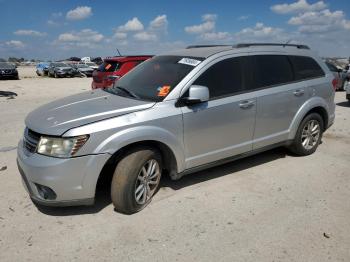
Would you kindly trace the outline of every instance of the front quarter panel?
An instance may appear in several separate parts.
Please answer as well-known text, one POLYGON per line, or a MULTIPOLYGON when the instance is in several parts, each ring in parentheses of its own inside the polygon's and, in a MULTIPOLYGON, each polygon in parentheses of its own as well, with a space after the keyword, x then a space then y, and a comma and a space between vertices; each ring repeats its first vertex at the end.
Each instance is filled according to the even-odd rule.
POLYGON ((63 136, 67 137, 87 134, 91 135, 86 144, 78 151, 78 155, 95 154, 100 154, 104 153, 113 154, 122 148, 133 143, 145 141, 155 141, 163 143, 171 149, 177 161, 178 172, 181 172, 184 168, 183 130, 182 115, 180 108, 176 108, 173 101, 157 103, 153 108, 93 123, 67 131, 63 136))

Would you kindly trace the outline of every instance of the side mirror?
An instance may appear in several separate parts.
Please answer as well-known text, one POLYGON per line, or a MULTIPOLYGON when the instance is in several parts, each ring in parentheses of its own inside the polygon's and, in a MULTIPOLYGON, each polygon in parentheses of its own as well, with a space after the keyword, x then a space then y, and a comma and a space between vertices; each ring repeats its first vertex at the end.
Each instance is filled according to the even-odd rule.
POLYGON ((192 85, 189 89, 189 96, 181 99, 182 103, 183 103, 186 105, 192 105, 209 101, 209 91, 208 87, 204 86, 196 85, 192 85))

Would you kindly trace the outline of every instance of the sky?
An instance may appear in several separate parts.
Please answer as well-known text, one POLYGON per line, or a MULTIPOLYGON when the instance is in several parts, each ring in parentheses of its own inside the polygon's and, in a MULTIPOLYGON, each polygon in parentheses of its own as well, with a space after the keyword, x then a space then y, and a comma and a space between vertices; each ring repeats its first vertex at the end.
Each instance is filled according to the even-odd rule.
POLYGON ((242 1, 226 0, 179 0, 175 1, 153 0, 126 1, 94 0, 0 0, 0 59, 12 56, 30 59, 53 60, 71 57, 96 56, 106 57, 116 55, 118 48, 122 55, 157 54, 195 44, 233 44, 249 42, 257 42, 300 43, 307 44, 321 56, 350 57, 350 0, 326 0, 322 1, 304 0, 242 1))

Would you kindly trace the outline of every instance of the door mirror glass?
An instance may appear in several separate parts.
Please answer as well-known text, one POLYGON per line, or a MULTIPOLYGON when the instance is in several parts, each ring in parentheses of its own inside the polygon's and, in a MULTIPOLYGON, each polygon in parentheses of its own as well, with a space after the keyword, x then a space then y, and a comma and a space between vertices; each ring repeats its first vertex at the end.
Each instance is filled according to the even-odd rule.
POLYGON ((191 105, 205 102, 209 101, 209 91, 208 87, 199 85, 192 85, 189 89, 189 96, 181 99, 186 105, 191 105))

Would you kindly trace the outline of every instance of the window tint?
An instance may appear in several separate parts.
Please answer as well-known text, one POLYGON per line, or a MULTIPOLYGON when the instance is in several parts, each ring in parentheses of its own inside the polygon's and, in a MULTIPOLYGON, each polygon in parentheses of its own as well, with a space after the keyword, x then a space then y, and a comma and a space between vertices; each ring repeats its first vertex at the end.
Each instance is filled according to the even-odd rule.
POLYGON ((260 55, 255 57, 254 67, 255 79, 255 88, 259 88, 263 87, 272 86, 280 84, 286 84, 293 81, 293 71, 287 56, 281 55, 260 55))
POLYGON ((314 78, 320 77, 325 75, 323 71, 316 61, 312 58, 311 57, 295 56, 289 56, 290 60, 292 63, 294 70, 295 76, 295 80, 300 80, 314 78))
POLYGON ((243 57, 236 58, 232 58, 221 61, 215 64, 205 71, 193 84, 205 86, 209 88, 210 98, 215 98, 224 96, 243 91, 244 88, 242 75, 243 71, 243 65, 245 58, 243 57))

